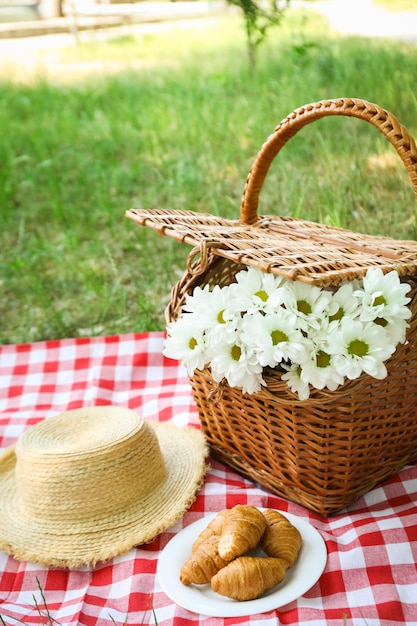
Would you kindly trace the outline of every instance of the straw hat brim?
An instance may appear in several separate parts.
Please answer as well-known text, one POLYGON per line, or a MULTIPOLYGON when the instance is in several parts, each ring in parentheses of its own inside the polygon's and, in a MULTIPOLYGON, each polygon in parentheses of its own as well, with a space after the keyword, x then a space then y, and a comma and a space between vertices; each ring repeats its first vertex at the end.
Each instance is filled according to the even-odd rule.
POLYGON ((157 436, 167 471, 165 480, 138 502, 133 500, 129 508, 121 513, 107 518, 100 528, 69 525, 65 527, 42 523, 28 516, 19 504, 15 472, 16 463, 15 446, 7 449, 0 458, 0 548, 20 560, 33 562, 45 566, 65 568, 75 568, 108 560, 128 551, 132 548, 152 541, 155 537, 175 524, 195 500, 208 468, 207 461, 208 447, 202 432, 193 427, 179 427, 172 424, 151 422, 157 436))

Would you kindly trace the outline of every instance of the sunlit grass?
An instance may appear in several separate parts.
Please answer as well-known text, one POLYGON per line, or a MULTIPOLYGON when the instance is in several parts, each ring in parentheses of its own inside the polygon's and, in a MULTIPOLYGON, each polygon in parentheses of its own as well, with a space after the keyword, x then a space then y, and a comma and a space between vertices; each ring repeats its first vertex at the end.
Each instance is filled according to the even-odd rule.
MULTIPOLYGON (((11 72, 11 64, 0 77, 0 221, 0 285, 1 343, 162 329, 171 287, 183 271, 189 247, 136 226, 123 215, 131 206, 197 210, 237 218, 245 179, 256 153, 279 121, 294 109, 306 103, 332 97, 353 96, 373 101, 394 113, 413 135, 417 135, 415 69, 417 65, 417 47, 404 43, 333 36, 319 15, 298 11, 288 15, 282 26, 274 30, 260 50, 256 74, 248 71, 242 21, 233 14, 193 29, 175 28, 159 34, 136 35, 131 31, 119 39, 55 52, 49 63, 44 55, 11 72)), ((295 215, 362 231, 404 238, 416 238, 413 192, 401 161, 382 136, 366 123, 345 118, 323 120, 302 131, 284 148, 271 169, 261 196, 260 212, 295 215)))

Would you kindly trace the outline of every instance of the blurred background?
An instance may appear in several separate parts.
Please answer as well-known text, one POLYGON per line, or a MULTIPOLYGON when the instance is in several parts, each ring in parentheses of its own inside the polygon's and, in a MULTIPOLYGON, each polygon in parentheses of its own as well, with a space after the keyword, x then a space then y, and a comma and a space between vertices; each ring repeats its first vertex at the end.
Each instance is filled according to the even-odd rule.
MULTIPOLYGON (((127 209, 151 207, 198 211, 238 219, 245 178, 260 147, 279 122, 293 110, 309 102, 338 97, 358 97, 376 103, 393 113, 414 138, 417 134, 417 4, 415 0, 267 0, 151 1, 131 3, 43 0, 0 0, 0 343, 22 343, 56 338, 106 335, 164 329, 171 288, 183 273, 190 247, 140 227, 124 217, 127 209)), ((291 140, 275 160, 262 190, 259 212, 265 214, 291 215, 367 233, 416 240, 415 190, 399 157, 378 130, 360 120, 335 118, 313 123, 291 140)))

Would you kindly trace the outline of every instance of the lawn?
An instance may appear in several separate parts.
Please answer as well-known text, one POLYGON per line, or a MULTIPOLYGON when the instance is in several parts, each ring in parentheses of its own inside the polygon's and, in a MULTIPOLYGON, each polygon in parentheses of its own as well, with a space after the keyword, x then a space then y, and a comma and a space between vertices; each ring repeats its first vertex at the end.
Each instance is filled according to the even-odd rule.
MULTIPOLYGON (((258 149, 283 117, 305 103, 334 97, 351 96, 373 101, 394 113, 413 135, 417 137, 417 46, 409 43, 336 36, 316 13, 292 9, 260 49, 255 73, 248 70, 242 19, 235 13, 185 29, 179 25, 159 33, 137 34, 133 29, 120 38, 55 51, 43 64, 3 64, 0 76, 0 238, 0 343, 16 343, 66 337, 103 335, 164 329, 164 309, 169 300, 171 287, 183 272, 189 247, 135 225, 123 215, 131 207, 189 209, 237 218, 245 179, 258 149)), ((370 233, 416 239, 414 192, 398 155, 375 128, 358 120, 339 118, 316 122, 291 140, 273 164, 262 193, 260 212, 293 215, 370 233)))

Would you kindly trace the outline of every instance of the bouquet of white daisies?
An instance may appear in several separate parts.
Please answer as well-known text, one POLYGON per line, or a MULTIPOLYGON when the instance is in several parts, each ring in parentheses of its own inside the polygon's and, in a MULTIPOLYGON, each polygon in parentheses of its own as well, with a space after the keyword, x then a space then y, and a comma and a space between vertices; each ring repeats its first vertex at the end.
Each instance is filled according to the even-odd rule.
POLYGON ((254 394, 266 384, 263 377, 266 368, 275 368, 281 370, 281 377, 302 401, 309 397, 311 388, 335 390, 348 379, 356 379, 364 372, 377 379, 383 379, 388 374, 384 363, 394 352, 398 343, 404 343, 411 311, 406 305, 411 301, 406 295, 410 289, 410 285, 401 282, 396 270, 385 274, 378 268, 369 269, 364 278, 344 283, 333 291, 297 281, 293 281, 250 267, 237 273, 235 282, 223 287, 196 287, 191 295, 187 296, 180 316, 168 325, 164 348, 164 355, 181 361, 190 375, 195 371, 210 366, 213 380, 218 383, 224 380, 232 387, 240 387, 244 393, 254 394))

